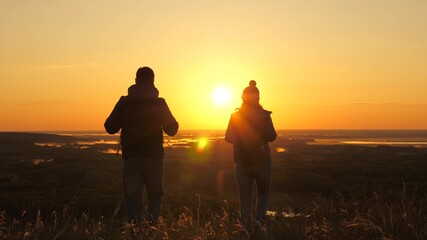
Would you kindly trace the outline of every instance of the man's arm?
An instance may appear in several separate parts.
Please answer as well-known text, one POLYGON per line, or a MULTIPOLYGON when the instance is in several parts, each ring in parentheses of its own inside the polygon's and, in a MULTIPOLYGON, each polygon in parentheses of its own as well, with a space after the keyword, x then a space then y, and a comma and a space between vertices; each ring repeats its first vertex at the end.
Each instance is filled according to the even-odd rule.
POLYGON ((123 117, 124 111, 125 109, 124 104, 126 97, 122 96, 116 104, 113 110, 109 116, 106 120, 104 124, 105 130, 110 134, 114 134, 118 132, 122 127, 123 123, 123 117))
POLYGON ((179 125, 178 123, 172 114, 166 102, 163 98, 160 98, 160 100, 162 104, 162 126, 163 130, 166 134, 170 136, 174 136, 177 132, 178 131, 179 125))

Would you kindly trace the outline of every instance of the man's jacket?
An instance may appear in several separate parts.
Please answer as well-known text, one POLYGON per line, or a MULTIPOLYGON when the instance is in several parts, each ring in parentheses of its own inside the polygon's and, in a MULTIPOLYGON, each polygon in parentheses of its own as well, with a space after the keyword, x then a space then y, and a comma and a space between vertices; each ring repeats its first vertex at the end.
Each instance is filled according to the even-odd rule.
POLYGON ((122 130, 120 135, 123 157, 124 159, 133 158, 163 158, 164 154, 163 145, 163 132, 171 136, 176 135, 178 128, 178 124, 168 107, 166 101, 162 98, 157 97, 159 93, 153 84, 140 83, 131 86, 128 91, 128 96, 122 96, 117 103, 110 115, 106 120, 104 126, 106 130, 109 134, 114 134, 122 130))

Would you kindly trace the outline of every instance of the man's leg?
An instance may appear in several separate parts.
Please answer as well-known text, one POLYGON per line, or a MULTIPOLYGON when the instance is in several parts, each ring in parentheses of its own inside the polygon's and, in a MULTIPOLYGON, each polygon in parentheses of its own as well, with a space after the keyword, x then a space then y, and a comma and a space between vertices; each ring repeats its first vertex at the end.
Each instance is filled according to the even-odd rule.
POLYGON ((161 198, 163 194, 163 159, 145 159, 144 170, 144 177, 147 189, 147 200, 148 204, 147 209, 148 215, 147 219, 151 225, 156 225, 159 217, 161 205, 161 198))
POLYGON ((123 159, 123 179, 125 200, 129 222, 133 221, 136 224, 140 224, 142 217, 142 198, 144 181, 142 175, 140 167, 140 159, 123 159))

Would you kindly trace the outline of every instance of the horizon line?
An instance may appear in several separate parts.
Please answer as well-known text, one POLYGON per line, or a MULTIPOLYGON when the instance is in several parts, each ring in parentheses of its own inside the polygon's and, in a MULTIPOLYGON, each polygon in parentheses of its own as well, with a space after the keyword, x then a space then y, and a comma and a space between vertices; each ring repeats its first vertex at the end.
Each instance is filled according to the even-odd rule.
MULTIPOLYGON (((427 131, 427 128, 340 128, 336 129, 330 128, 296 128, 292 129, 276 129, 276 131, 427 131)), ((102 132, 106 133, 106 130, 0 130, 0 133, 8 132, 9 133, 13 132, 20 133, 47 133, 70 132, 102 132)), ((226 131, 226 129, 184 129, 178 130, 178 134, 181 131, 226 131)))

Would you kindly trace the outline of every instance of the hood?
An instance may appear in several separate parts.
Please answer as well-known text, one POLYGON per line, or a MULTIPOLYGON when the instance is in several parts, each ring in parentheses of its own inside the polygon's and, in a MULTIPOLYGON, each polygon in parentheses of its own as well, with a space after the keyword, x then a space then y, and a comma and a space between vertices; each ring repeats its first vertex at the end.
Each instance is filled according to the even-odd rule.
POLYGON ((143 100, 154 99, 158 98, 159 94, 159 92, 152 83, 139 83, 133 85, 129 87, 128 92, 128 96, 133 99, 143 100))

